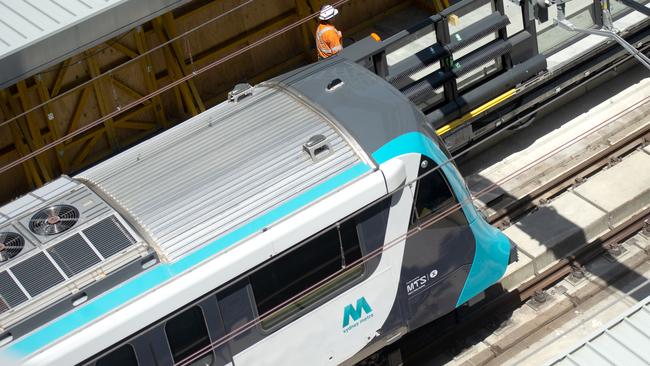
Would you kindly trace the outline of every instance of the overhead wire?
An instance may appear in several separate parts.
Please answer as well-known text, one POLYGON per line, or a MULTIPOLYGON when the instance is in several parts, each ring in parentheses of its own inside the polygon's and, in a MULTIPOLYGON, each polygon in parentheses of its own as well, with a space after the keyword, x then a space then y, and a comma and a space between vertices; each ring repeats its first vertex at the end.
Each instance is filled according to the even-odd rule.
MULTIPOLYGON (((606 119, 567 142, 558 146, 547 153, 535 159, 521 169, 515 171, 494 182, 478 192, 474 195, 470 194, 468 198, 458 202, 414 227, 391 241, 363 256, 346 267, 334 273, 305 290, 264 313, 238 328, 230 332, 176 364, 182 366, 188 365, 197 359, 264 321, 268 317, 299 300, 303 297, 325 286, 335 278, 365 263, 406 240, 418 232, 429 227, 447 216, 460 209, 466 204, 471 204, 475 200, 495 190, 509 181, 527 172, 533 168, 552 158, 556 155, 612 123, 625 114, 637 108, 642 105, 650 102, 650 95, 626 109, 606 119)), ((444 166, 451 163, 474 148, 476 145, 462 151, 446 160, 441 164, 409 182, 405 182, 395 190, 391 194, 399 191, 440 169, 444 166)), ((367 207, 387 197, 382 197, 365 207, 367 207)), ((491 137, 483 141, 483 143, 495 137, 491 137)), ((334 228, 335 224, 328 228, 334 228)))
MULTIPOLYGON (((174 81, 164 86, 105 115, 100 118, 61 137, 1 167, 0 168, 0 174, 21 164, 33 158, 67 140, 83 133, 126 111, 191 79, 211 69, 252 49, 280 35, 309 21, 317 16, 318 11, 310 15, 269 34, 246 46, 206 65, 181 78, 174 81)), ((351 0, 339 0, 332 6, 339 6, 351 0)), ((0 126, 18 118, 18 116, 4 122, 0 126)))
MULTIPOLYGON (((111 118, 153 97, 171 89, 214 67, 235 57, 311 20, 317 16, 318 12, 312 14, 278 30, 191 73, 169 84, 94 121, 4 166, 0 167, 0 174, 52 148, 62 142, 89 130, 111 118)), ((345 270, 354 268, 377 256, 420 231, 459 209, 465 204, 494 190, 500 185, 517 176, 516 172, 494 183, 480 191, 475 196, 459 202, 410 230, 404 234, 347 266, 345 270)), ((340 275, 343 271, 332 274, 332 275, 301 293, 265 313, 248 323, 210 344, 209 349, 201 350, 204 354, 208 352, 256 325, 275 312, 299 299, 306 294, 325 285, 332 279, 340 275)), ((248 0, 247 1, 220 15, 159 45, 129 61, 133 61, 163 47, 216 20, 254 1, 248 0)), ((123 64, 100 75, 50 100, 32 108, 6 121, 0 122, 0 127, 5 125, 61 97, 66 94, 84 86, 99 78, 107 75, 125 64, 123 64)), ((442 164, 431 170, 408 184, 412 183, 450 163, 500 134, 497 133, 451 157, 442 164)), ((596 126, 594 130, 588 130, 565 147, 571 146, 583 138, 605 126, 619 116, 617 115, 596 126)), ((518 173, 520 174, 527 171, 534 166, 553 156, 563 149, 551 151, 543 160, 534 161, 518 173)), ((185 365, 196 359, 193 355, 177 364, 185 365)), ((351 0, 340 0, 332 5, 337 7, 351 0)), ((647 103, 649 98, 647 98, 637 104, 647 103)), ((405 189, 406 183, 397 190, 405 189)))
MULTIPOLYGON (((187 36, 196 31, 240 9, 249 4, 253 3, 256 0, 247 0, 242 3, 214 17, 209 19, 202 23, 156 46, 142 53, 122 64, 116 66, 74 87, 22 112, 14 116, 7 120, 0 122, 0 127, 4 126, 41 108, 50 103, 62 98, 67 95, 82 88, 84 88, 101 78, 109 76, 116 72, 120 69, 127 66, 143 57, 147 56, 160 49, 187 36)), ((123 35, 124 36, 128 35, 129 31, 123 35)))

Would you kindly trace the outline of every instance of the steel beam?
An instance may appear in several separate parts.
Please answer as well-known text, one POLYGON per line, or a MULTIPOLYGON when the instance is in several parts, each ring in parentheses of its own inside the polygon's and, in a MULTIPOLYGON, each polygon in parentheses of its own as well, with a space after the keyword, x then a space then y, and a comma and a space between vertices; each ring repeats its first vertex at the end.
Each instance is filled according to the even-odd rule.
MULTIPOLYGON (((31 159, 22 164, 26 180, 32 189, 40 186, 44 183, 38 172, 34 159, 31 159)), ((20 157, 27 155, 30 151, 26 144, 24 143, 22 134, 17 126, 17 121, 9 124, 8 127, 12 135, 14 146, 17 153, 20 157)), ((9 118, 15 115, 14 114, 8 100, 10 97, 5 90, 0 90, 0 109, 5 117, 9 118)))
MULTIPOLYGON (((28 130, 23 131, 24 136, 30 149, 33 151, 43 146, 44 143, 39 126, 32 113, 28 113, 25 117, 27 124, 28 130)), ((31 106, 24 79, 16 84, 18 91, 19 98, 22 109, 24 111, 28 110, 31 106)), ((46 156, 40 154, 36 159, 45 181, 49 181, 53 176, 46 156)), ((19 120, 17 122, 20 128, 23 127, 19 120)), ((16 109, 17 113, 20 109, 16 109)))
MULTIPOLYGON (((153 92, 158 89, 158 85, 153 68, 153 64, 150 55, 148 54, 140 58, 140 64, 144 79, 146 88, 149 93, 153 92)), ((154 113, 157 121, 161 128, 165 129, 169 127, 169 124, 164 111, 164 107, 160 96, 156 95, 152 100, 155 106, 154 113)), ((148 51, 148 47, 144 32, 141 25, 134 30, 134 37, 137 49, 140 54, 144 54, 148 51)))
MULTIPOLYGON (((43 108, 44 117, 47 123, 50 135, 51 135, 51 140, 56 140, 61 137, 61 136, 57 128, 57 115, 54 111, 53 106, 48 103, 50 99, 50 92, 43 82, 41 73, 34 76, 35 85, 36 83, 40 103, 46 103, 43 108)), ((64 158, 65 152, 64 146, 62 144, 55 146, 56 156, 59 165, 60 172, 67 172, 67 165, 64 158)))
MULTIPOLYGON (((176 80, 182 78, 183 74, 178 60, 174 57, 173 53, 168 44, 168 46, 163 47, 163 52, 169 74, 172 80, 176 80)), ((194 102, 192 94, 188 85, 190 82, 185 82, 178 85, 178 86, 183 102, 182 106, 186 106, 187 112, 193 116, 198 114, 198 109, 194 102)), ((161 43, 169 40, 164 30, 163 22, 161 18, 155 18, 152 22, 157 35, 160 39, 161 43)))
MULTIPOLYGON (((102 82, 105 82, 103 77, 92 82, 92 86, 95 93, 96 100, 100 110, 101 116, 105 116, 111 112, 108 107, 106 99, 102 89, 102 82)), ((114 152, 118 151, 120 144, 117 137, 113 123, 114 123, 113 119, 109 118, 105 122, 108 141, 111 148, 114 152)), ((94 78, 102 74, 101 73, 92 50, 90 50, 85 52, 86 60, 90 76, 94 78)))
MULTIPOLYGON (((174 56, 182 72, 182 76, 186 76, 192 73, 188 68, 185 55, 183 51, 183 45, 181 45, 181 41, 175 41, 171 43, 174 56)), ((166 34, 169 40, 175 38, 178 34, 172 13, 167 13, 162 16, 162 23, 166 34)), ((205 107, 193 80, 189 80, 187 83, 191 91, 193 97, 200 113, 205 111, 205 107)), ((191 63, 193 63, 193 58, 191 55, 191 47, 188 42, 188 38, 183 38, 188 53, 187 58, 189 58, 191 63)))

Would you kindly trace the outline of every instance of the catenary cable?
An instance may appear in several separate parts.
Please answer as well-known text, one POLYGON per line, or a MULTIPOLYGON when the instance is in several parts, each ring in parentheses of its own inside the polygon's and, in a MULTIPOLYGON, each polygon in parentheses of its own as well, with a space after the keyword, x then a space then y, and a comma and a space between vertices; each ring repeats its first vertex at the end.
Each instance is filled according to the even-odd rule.
MULTIPOLYGON (((37 149, 10 163, 0 167, 0 174, 29 160, 56 146, 61 143, 85 132, 124 112, 193 78, 211 69, 252 49, 267 41, 276 37, 307 22, 318 15, 318 12, 311 15, 284 27, 258 40, 211 63, 196 70, 189 74, 166 85, 151 93, 131 102, 120 108, 88 124, 37 149)), ((340 0, 333 6, 339 6, 351 0, 340 0)), ((13 117, 10 121, 19 117, 13 117)))
MULTIPOLYGON (((140 54, 124 63, 102 73, 64 92, 59 94, 52 98, 35 106, 30 108, 11 118, 0 122, 0 127, 1 127, 41 108, 48 104, 57 100, 79 89, 87 87, 92 83, 101 78, 106 77, 116 72, 120 69, 143 57, 147 56, 160 49, 187 36, 196 31, 238 10, 251 3, 256 0, 246 0, 246 1, 196 26, 140 54)), ((128 32, 119 37, 120 39, 128 34, 128 32)), ((85 58, 79 61, 85 60, 85 58)))

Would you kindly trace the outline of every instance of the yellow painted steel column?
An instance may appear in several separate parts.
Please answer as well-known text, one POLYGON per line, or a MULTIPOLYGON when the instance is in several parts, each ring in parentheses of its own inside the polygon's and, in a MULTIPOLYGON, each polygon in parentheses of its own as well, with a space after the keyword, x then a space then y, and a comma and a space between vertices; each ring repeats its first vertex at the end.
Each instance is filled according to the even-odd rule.
MULTIPOLYGON (((51 136, 51 140, 56 140, 61 137, 56 125, 57 116, 49 102, 51 97, 50 92, 43 82, 41 73, 33 77, 37 87, 37 91, 39 95, 39 99, 41 103, 47 103, 43 107, 44 118, 45 118, 51 136)), ((58 144, 55 148, 57 160, 59 164, 59 168, 61 172, 67 172, 67 165, 64 158, 65 152, 64 145, 58 144)))
MULTIPOLYGON (((44 143, 40 130, 40 128, 32 113, 28 113, 24 116, 27 123, 28 130, 22 132, 27 142, 27 144, 32 151, 42 147, 44 143)), ((30 109, 31 103, 30 104, 26 85, 24 80, 17 82, 18 94, 22 111, 26 111, 30 109)), ((47 157, 43 155, 39 155, 36 159, 37 161, 45 181, 49 181, 51 179, 52 175, 47 157)), ((17 122, 21 130, 23 126, 20 123, 20 118, 17 122)))
MULTIPOLYGON (((102 117, 110 113, 102 88, 103 77, 92 82, 92 84, 95 94, 96 100, 100 110, 102 117)), ((113 118, 109 118, 104 123, 105 126, 109 144, 112 150, 115 151, 119 150, 120 145, 115 131, 113 118)), ((98 77, 101 73, 99 67, 94 57, 93 51, 92 49, 85 52, 86 59, 91 77, 98 77)))
MULTIPOLYGON (((150 93, 158 89, 158 86, 152 61, 150 55, 147 54, 139 59, 147 90, 150 93)), ((166 117, 163 104, 160 95, 156 95, 152 99, 155 105, 154 110, 155 116, 158 123, 161 127, 165 129, 169 127, 169 123, 166 117)), ((144 32, 141 26, 138 26, 134 31, 134 39, 139 53, 142 54, 146 53, 149 49, 147 43, 144 32)))

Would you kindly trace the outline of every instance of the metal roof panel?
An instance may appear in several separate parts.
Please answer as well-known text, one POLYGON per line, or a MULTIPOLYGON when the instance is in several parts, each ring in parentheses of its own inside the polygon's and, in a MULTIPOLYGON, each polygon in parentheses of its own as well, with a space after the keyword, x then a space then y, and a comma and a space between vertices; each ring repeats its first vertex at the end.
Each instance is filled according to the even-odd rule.
POLYGON ((650 364, 650 316, 650 298, 649 296, 623 314, 618 317, 606 327, 565 354, 560 355, 549 363, 549 365, 596 366, 618 364, 629 366, 650 364))
POLYGON ((60 0, 0 0, 0 23, 4 24, 7 30, 2 36, 6 42, 0 46, 0 59, 50 34, 71 26, 87 17, 94 15, 126 0, 107 0, 103 1, 83 0, 66 1, 60 0))
POLYGON ((338 129, 318 112, 283 90, 269 87, 255 87, 253 96, 247 97, 238 103, 225 102, 81 174, 77 178, 88 183, 123 212, 159 252, 162 257, 173 261, 191 251, 211 242, 279 206, 284 202, 308 190, 360 162, 361 158, 338 129), (312 160, 302 147, 314 135, 324 135, 332 151, 325 158, 312 160))
POLYGON ((181 5, 190 0, 0 0, 0 89, 28 77, 106 40, 127 31, 151 18, 181 5))

